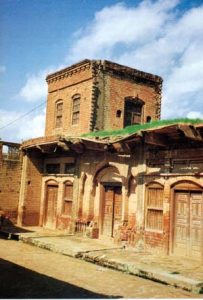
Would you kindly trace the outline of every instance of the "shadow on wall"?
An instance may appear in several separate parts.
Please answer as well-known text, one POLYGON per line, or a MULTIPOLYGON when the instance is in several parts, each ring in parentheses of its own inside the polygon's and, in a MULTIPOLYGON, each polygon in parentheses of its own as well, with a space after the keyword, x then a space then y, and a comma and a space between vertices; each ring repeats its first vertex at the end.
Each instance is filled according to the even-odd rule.
POLYGON ((23 299, 28 298, 42 298, 46 299, 77 298, 120 298, 122 297, 107 296, 107 295, 95 293, 77 286, 70 284, 36 272, 2 259, 0 259, 0 280, 1 284, 0 293, 0 298, 19 298, 23 299))

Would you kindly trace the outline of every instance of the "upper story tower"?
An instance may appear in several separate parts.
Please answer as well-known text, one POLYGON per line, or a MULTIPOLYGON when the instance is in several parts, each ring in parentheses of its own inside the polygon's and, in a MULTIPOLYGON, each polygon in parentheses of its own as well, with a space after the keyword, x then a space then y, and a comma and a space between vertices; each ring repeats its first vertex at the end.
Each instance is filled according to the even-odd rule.
POLYGON ((48 136, 59 134, 64 134, 68 136, 75 136, 95 130, 110 130, 119 129, 132 124, 137 124, 151 121, 160 119, 161 102, 162 78, 158 76, 147 73, 108 61, 94 60, 88 60, 86 59, 67 68, 58 71, 47 76, 48 90, 48 94, 46 116, 46 128, 45 135, 48 136))

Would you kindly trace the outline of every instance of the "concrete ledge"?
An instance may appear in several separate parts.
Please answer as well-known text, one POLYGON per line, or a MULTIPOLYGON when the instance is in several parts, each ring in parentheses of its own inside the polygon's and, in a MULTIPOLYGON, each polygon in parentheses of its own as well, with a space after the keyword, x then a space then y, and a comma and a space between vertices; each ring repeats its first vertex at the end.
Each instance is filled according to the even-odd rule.
POLYGON ((108 247, 104 248, 105 244, 97 246, 94 250, 90 246, 84 245, 76 241, 76 243, 72 242, 68 244, 68 240, 63 241, 60 245, 60 236, 58 241, 49 239, 49 237, 32 237, 20 236, 19 240, 26 243, 64 255, 80 259, 105 267, 120 271, 147 279, 164 284, 169 285, 180 288, 184 290, 189 291, 195 293, 203 293, 203 282, 196 279, 191 279, 185 276, 165 270, 163 265, 161 268, 157 267, 151 267, 139 261, 134 260, 128 261, 120 256, 121 257, 116 258, 108 257, 108 250, 121 250, 121 248, 110 248, 108 247))
POLYGON ((76 249, 75 251, 68 248, 66 249, 60 247, 55 244, 48 242, 43 241, 42 238, 43 237, 32 238, 34 237, 26 237, 20 236, 19 240, 25 243, 39 247, 44 249, 49 250, 53 252, 58 253, 72 257, 77 257, 78 253, 78 252, 76 249))
POLYGON ((185 277, 181 275, 176 274, 172 274, 161 270, 156 270, 148 268, 143 265, 136 265, 136 263, 129 263, 117 261, 112 259, 108 259, 105 255, 95 255, 95 253, 84 253, 86 254, 81 254, 80 258, 86 261, 97 264, 101 266, 106 267, 128 273, 129 274, 134 275, 157 282, 164 284, 169 285, 180 288, 184 290, 189 291, 195 293, 203 293, 203 282, 185 277))

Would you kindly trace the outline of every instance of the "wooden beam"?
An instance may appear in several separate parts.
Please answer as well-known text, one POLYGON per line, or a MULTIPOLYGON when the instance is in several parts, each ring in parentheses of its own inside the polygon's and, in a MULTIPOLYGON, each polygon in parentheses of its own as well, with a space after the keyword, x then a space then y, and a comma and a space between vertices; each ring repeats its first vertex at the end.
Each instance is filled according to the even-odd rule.
POLYGON ((81 154, 85 151, 85 145, 84 144, 80 142, 81 143, 75 143, 71 145, 71 149, 76 152, 76 153, 81 154))
POLYGON ((160 134, 152 132, 145 132, 144 135, 144 140, 146 144, 154 145, 159 146, 166 147, 168 145, 167 140, 167 138, 160 134))
POLYGON ((45 153, 45 151, 41 146, 37 145, 36 146, 37 150, 38 149, 43 153, 45 153))
POLYGON ((203 141, 203 140, 199 131, 195 129, 196 128, 191 125, 185 125, 182 124, 178 125, 179 128, 183 133, 185 137, 193 140, 199 141, 203 141))
POLYGON ((71 150, 70 149, 70 148, 67 144, 67 143, 59 141, 57 144, 57 146, 58 146, 64 150, 67 151, 71 150))

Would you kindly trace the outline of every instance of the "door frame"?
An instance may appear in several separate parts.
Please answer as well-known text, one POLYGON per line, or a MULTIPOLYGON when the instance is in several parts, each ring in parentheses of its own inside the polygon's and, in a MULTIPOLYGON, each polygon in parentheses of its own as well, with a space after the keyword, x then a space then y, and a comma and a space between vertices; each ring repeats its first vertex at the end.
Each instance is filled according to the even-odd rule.
MULTIPOLYGON (((45 184, 45 191, 44 202, 43 219, 43 223, 42 221, 43 227, 46 227, 47 212, 48 200, 48 188, 49 186, 53 186, 57 188, 56 206, 56 214, 57 212, 57 207, 58 193, 59 183, 54 180, 51 179, 51 180, 46 181, 45 184)), ((56 222, 57 221, 53 222, 53 228, 56 228, 56 222)))
MULTIPOLYGON (((192 192, 202 192, 203 194, 203 187, 199 184, 190 180, 183 180, 185 181, 180 181, 173 184, 171 188, 171 195, 170 200, 171 205, 170 214, 170 224, 169 243, 169 255, 174 255, 174 247, 175 229, 175 204, 176 206, 175 199, 175 193, 179 191, 192 192)), ((203 241, 202 243, 202 252, 201 257, 203 262, 203 241)))
MULTIPOLYGON (((122 183, 120 182, 103 182, 101 183, 100 184, 100 210, 99 225, 99 229, 100 235, 104 236, 103 233, 104 212, 105 202, 105 187, 112 187, 117 188, 117 187, 121 188, 121 208, 123 211, 123 206, 122 187, 122 183)), ((111 236, 109 237, 113 238, 113 230, 114 218, 112 221, 112 229, 111 236)), ((114 198, 113 201, 113 210, 112 214, 114 215, 114 198)), ((122 218, 122 210, 121 212, 121 220, 122 218)))

